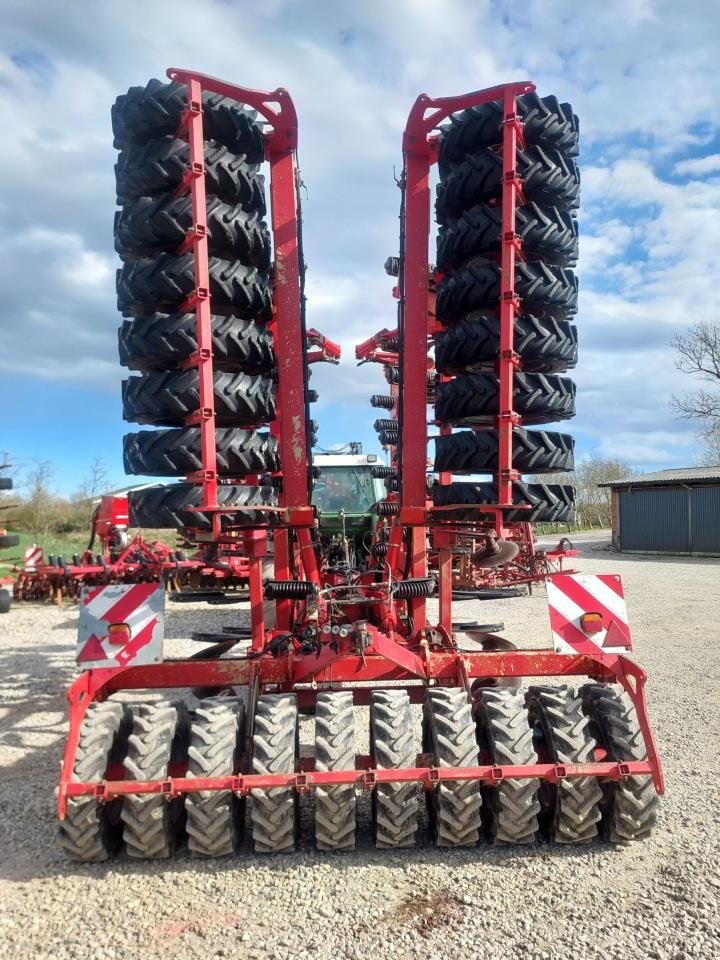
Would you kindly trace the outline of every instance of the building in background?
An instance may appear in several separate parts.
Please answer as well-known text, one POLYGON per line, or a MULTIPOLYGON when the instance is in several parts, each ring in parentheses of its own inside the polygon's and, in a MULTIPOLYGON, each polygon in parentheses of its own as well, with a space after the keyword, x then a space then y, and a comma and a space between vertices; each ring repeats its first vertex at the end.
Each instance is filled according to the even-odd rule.
POLYGON ((683 555, 720 556, 720 466, 713 466, 665 470, 622 480, 599 484, 612 489, 612 521, 613 543, 620 551, 683 555))

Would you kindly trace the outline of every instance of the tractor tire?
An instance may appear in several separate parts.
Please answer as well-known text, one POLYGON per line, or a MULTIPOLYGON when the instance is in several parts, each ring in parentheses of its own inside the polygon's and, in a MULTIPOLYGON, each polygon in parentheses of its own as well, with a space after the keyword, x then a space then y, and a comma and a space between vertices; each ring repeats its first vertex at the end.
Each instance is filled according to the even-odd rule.
MULTIPOLYGON (((578 284, 576 276, 568 269, 549 266, 540 261, 517 262, 515 266, 515 291, 521 302, 523 309, 531 313, 550 316, 556 319, 566 319, 577 313, 578 284)), ((438 286, 436 310, 438 320, 443 323, 460 321, 473 311, 498 307, 500 295, 500 265, 485 260, 477 259, 452 275, 443 279, 438 286)))
MULTIPOLYGON (((532 686, 527 690, 526 700, 531 724, 541 739, 550 762, 561 764, 582 764, 592 762, 597 744, 589 730, 590 720, 583 712, 581 698, 569 687, 532 686)), ((541 827, 558 843, 587 843, 597 836, 601 812, 602 791, 597 776, 562 779, 556 784, 543 782, 539 791, 541 827)))
MULTIPOLYGON (((127 779, 142 781, 166 779, 171 762, 186 761, 190 735, 189 715, 185 703, 179 702, 162 702, 142 706, 135 711, 132 733, 129 738, 125 767, 127 779)), ((129 794, 124 799, 121 814, 124 825, 123 835, 128 855, 133 858, 162 859, 171 856, 184 823, 184 801, 182 797, 167 802, 162 794, 129 794)))
MULTIPOLYGON (((177 365, 197 351, 197 327, 195 313, 171 314, 159 313, 124 321, 118 332, 120 363, 132 369, 145 371, 160 370, 177 365)), ((272 336, 265 326, 236 316, 212 315, 211 320, 213 363, 215 370, 240 368, 248 372, 268 372, 276 363, 272 336)))
MULTIPOLYGON (((160 425, 181 426, 200 406, 198 370, 189 369, 184 371, 150 373, 140 377, 130 377, 122 383, 123 415, 128 422, 154 423, 160 425)), ((241 373, 220 372, 214 373, 215 416, 218 425, 257 424, 275 419, 275 387, 271 378, 241 373)))
MULTIPOLYGON (((353 770, 355 765, 354 710, 352 692, 318 694, 316 704, 315 737, 315 771, 322 772, 344 770, 353 770)), ((315 793, 315 834, 317 848, 321 850, 355 849, 356 811, 355 784, 346 784, 331 787, 317 787, 315 793)))
MULTIPOLYGON (((296 771, 299 759, 298 742, 298 718, 297 703, 294 695, 262 695, 257 702, 254 727, 252 773, 259 774, 292 773, 296 771)), ((251 814, 254 848, 256 853, 270 853, 289 852, 294 849, 297 829, 297 796, 293 787, 280 787, 268 789, 254 789, 251 794, 251 814)))
MULTIPOLYGON (((416 762, 412 716, 408 694, 402 690, 376 690, 371 693, 370 721, 371 725, 371 750, 377 769, 399 769, 413 767, 416 762)), ((418 823, 418 800, 416 783, 380 783, 373 792, 372 799, 373 826, 376 848, 395 848, 408 847, 414 844, 418 823)))
MULTIPOLYGON (((135 198, 173 192, 180 186, 189 166, 188 141, 169 137, 150 140, 142 146, 130 146, 119 153, 115 169, 117 204, 124 204, 135 198)), ((256 212, 261 218, 266 212, 264 177, 259 173, 260 165, 248 163, 244 155, 235 154, 222 144, 211 140, 204 144, 205 183, 207 195, 219 197, 229 203, 238 203, 246 212, 256 212)))
POLYGON ((10 591, 4 588, 0 588, 0 614, 6 614, 10 612, 12 599, 10 591))
MULTIPOLYGON (((81 726, 80 735, 72 776, 74 782, 102 781, 109 766, 123 762, 127 749, 127 743, 133 722, 132 714, 126 704, 108 700, 90 705, 81 726)), ((65 853, 73 860, 84 862, 100 862, 106 860, 122 846, 122 828, 120 813, 123 800, 119 798, 101 805, 92 795, 68 798, 66 818, 59 822, 59 842, 65 853)))
MULTIPOLYGON (((119 96, 111 108, 111 117, 115 148, 121 148, 131 144, 141 144, 152 138, 176 133, 188 104, 186 84, 176 82, 167 83, 153 78, 144 87, 131 87, 126 94, 119 96)), ((202 95, 204 138, 218 140, 236 152, 245 154, 250 163, 261 163, 264 158, 264 144, 260 122, 256 121, 257 113, 229 98, 205 90, 202 95)))
MULTIPOLYGON (((214 777, 231 776, 238 771, 244 747, 244 704, 231 698, 203 699, 194 712, 191 727, 191 739, 188 751, 189 761, 187 777, 214 777)), ((204 791, 186 794, 185 805, 187 820, 188 847, 193 854, 199 856, 221 856, 233 854, 239 845, 241 830, 240 816, 241 802, 231 791, 204 791)))
MULTIPOLYGON (((500 322, 497 315, 476 312, 470 314, 456 326, 447 327, 444 331, 436 335, 435 346, 435 365, 439 374, 453 374, 472 371, 483 365, 494 367, 500 348, 500 322)), ((528 314, 516 316, 514 330, 514 349, 521 359, 524 372, 562 372, 576 365, 578 351, 577 330, 575 326, 563 320, 557 320, 547 317, 542 319, 528 314)))
MULTIPOLYGON (((116 281, 118 309, 126 316, 176 309, 195 291, 194 266, 194 253, 189 251, 179 256, 165 252, 151 258, 142 257, 118 269, 116 281)), ((240 261, 209 257, 209 292, 215 306, 222 304, 238 316, 261 321, 270 319, 272 312, 272 294, 266 278, 253 267, 248 267, 240 261)))
MULTIPOLYGON (((423 727, 423 752, 433 754, 435 766, 447 769, 478 766, 478 746, 473 718, 466 690, 462 688, 438 688, 428 690, 424 706, 423 727)), ((474 846, 479 841, 481 824, 481 803, 480 782, 476 780, 442 782, 427 795, 430 818, 437 846, 447 847, 474 846)))
MULTIPOLYGON (((627 694, 616 691, 610 684, 586 684, 580 690, 584 712, 591 720, 591 731, 597 740, 606 750, 610 760, 626 762, 647 760, 647 755, 636 712, 627 694)), ((647 838, 656 824, 659 801, 651 775, 636 775, 617 782, 605 782, 602 829, 611 842, 626 842, 647 838)))
MULTIPOLYGON (((115 214, 114 230, 116 250, 122 259, 134 259, 144 255, 153 257, 156 250, 175 251, 183 243, 193 223, 191 198, 166 194, 158 197, 142 197, 130 202, 115 214)), ((270 265, 270 237, 266 224, 254 213, 246 213, 239 204, 228 204, 216 197, 209 197, 207 204, 207 232, 209 253, 235 257, 245 264, 266 272, 270 265)))
POLYGON ((19 535, 15 534, 2 534, 0 537, 0 549, 5 549, 15 547, 19 545, 20 541, 19 535))
MULTIPOLYGON (((523 422, 527 424, 550 423, 575 417, 575 383, 568 378, 553 375, 525 373, 515 373, 513 379, 513 403, 515 411, 523 417, 523 422)), ((495 374, 482 373, 464 375, 437 385, 435 415, 438 421, 452 423, 467 423, 476 418, 495 416, 499 413, 499 379, 495 374)))
MULTIPOLYGON (((128 434, 123 437, 123 460, 126 474, 146 476, 184 476, 203 469, 200 444, 200 427, 189 427, 184 429, 149 431, 128 434)), ((218 428, 215 433, 215 439, 218 475, 224 477, 240 476, 254 473, 277 472, 280 468, 277 439, 266 432, 239 430, 235 428, 218 428)))
MULTIPOLYGON (((539 763, 533 743, 533 733, 522 693, 517 689, 484 688, 479 690, 475 706, 478 739, 481 757, 487 754, 491 763, 499 765, 526 765, 539 763)), ((537 797, 540 781, 535 779, 505 780, 484 791, 487 833, 493 844, 521 844, 534 842, 539 829, 538 818, 540 804, 537 797)))
MULTIPOLYGON (((575 216, 551 207, 541 208, 532 202, 517 208, 515 232, 521 241, 524 255, 531 260, 543 260, 553 265, 574 266, 578 256, 578 226, 575 216)), ((440 229, 437 240, 437 268, 442 272, 447 273, 465 264, 472 258, 499 251, 502 240, 502 207, 483 204, 468 209, 456 219, 451 219, 440 229)))
MULTIPOLYGON (((506 510, 503 517, 508 523, 537 522, 571 522, 575 519, 574 498, 574 488, 570 486, 515 482, 513 486, 513 503, 520 505, 528 504, 531 509, 506 510)), ((450 511, 443 511, 439 516, 456 521, 477 521, 482 514, 478 507, 484 504, 494 504, 498 502, 497 486, 493 483, 456 482, 445 486, 434 484, 431 490, 432 503, 438 507, 458 507, 450 511)))
MULTIPOLYGON (((485 149, 452 166, 437 187, 436 216, 439 223, 443 224, 475 205, 501 196, 503 163, 501 155, 490 149, 485 149)), ((557 208, 563 211, 571 211, 579 206, 580 190, 580 174, 575 162, 554 151, 545 151, 538 148, 517 151, 517 171, 522 183, 523 193, 526 201, 557 208)))
MULTIPOLYGON (((436 436, 434 470, 458 473, 479 473, 495 471, 498 467, 498 434, 494 429, 478 432, 464 431, 447 436, 436 436)), ((516 427, 513 431, 513 467, 524 473, 541 473, 574 471, 574 440, 572 436, 559 433, 542 431, 527 431, 516 427)))
MULTIPOLYGON (((523 124, 523 136, 527 145, 541 144, 560 151, 569 157, 578 154, 579 122, 569 103, 559 103, 555 96, 540 98, 535 92, 519 96, 516 100, 516 111, 523 124)), ((463 160, 467 154, 475 153, 484 147, 501 144, 504 114, 504 103, 500 100, 473 107, 451 116, 448 124, 441 128, 439 159, 441 170, 450 163, 463 160)))
MULTIPOLYGON (((188 482, 150 487, 128 492, 131 526, 142 528, 186 528, 209 529, 213 526, 210 514, 194 511, 190 507, 199 506, 202 500, 202 487, 188 482)), ((236 512, 229 514, 221 514, 222 529, 240 525, 247 526, 261 526, 273 522, 277 516, 277 512, 251 508, 274 507, 278 505, 277 490, 271 486, 223 485, 217 487, 217 503, 236 512)))

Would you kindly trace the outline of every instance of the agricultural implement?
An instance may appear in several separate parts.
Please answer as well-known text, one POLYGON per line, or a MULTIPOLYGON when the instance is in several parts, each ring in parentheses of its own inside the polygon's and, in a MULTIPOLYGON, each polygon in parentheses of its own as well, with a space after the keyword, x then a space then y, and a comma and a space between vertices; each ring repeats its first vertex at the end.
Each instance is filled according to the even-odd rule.
POLYGON ((15 599, 26 601, 54 601, 61 604, 64 599, 78 600, 84 589, 110 584, 163 583, 168 592, 229 590, 246 588, 249 574, 248 560, 232 541, 221 544, 187 544, 190 554, 181 549, 176 550, 159 540, 150 541, 141 535, 128 536, 129 510, 127 496, 103 496, 93 515, 91 537, 86 550, 67 559, 61 555, 45 557, 42 547, 34 544, 26 550, 22 567, 17 568, 13 589, 15 599))
MULTIPOLYGON (((91 591, 81 600, 83 648, 91 665, 69 688, 70 725, 57 795, 62 842, 70 857, 103 860, 123 844, 131 857, 167 857, 184 834, 194 855, 233 854, 245 831, 244 800, 249 799, 248 828, 257 853, 290 852, 296 843, 297 805, 312 790, 316 844, 325 851, 355 846, 357 790, 372 793, 372 831, 377 847, 409 847, 419 830, 419 795, 424 792, 436 844, 529 843, 544 835, 564 844, 589 841, 602 832, 614 841, 641 839, 651 831, 664 782, 645 703, 645 673, 628 657, 631 641, 619 577, 558 575, 548 580, 553 648, 518 649, 486 627, 452 624, 453 552, 457 539, 491 526, 502 542, 507 523, 570 516, 571 489, 520 482, 518 444, 567 470, 568 438, 521 429, 515 380, 529 389, 529 371, 566 364, 573 349, 574 280, 561 263, 576 201, 577 122, 568 106, 537 97, 531 83, 515 83, 444 100, 418 97, 405 129, 398 290, 395 489, 375 505, 378 521, 363 569, 328 570, 312 504, 311 423, 295 111, 286 90, 258 93, 187 71, 169 70, 170 85, 155 81, 118 99, 113 114, 118 160, 119 306, 129 316, 120 333, 142 375, 124 384, 124 416, 163 427, 131 442, 149 450, 159 443, 168 476, 187 476, 182 482, 130 493, 130 512, 136 525, 183 527, 208 544, 234 535, 249 558, 250 623, 201 637, 208 645, 190 659, 162 659, 162 605, 146 584, 91 591), (441 438, 467 423, 490 458, 493 483, 455 480, 450 466, 427 484, 427 405, 432 399, 441 438), (429 273, 430 166, 440 160, 442 210, 494 224, 466 238, 458 264, 444 255, 438 272, 429 273), (439 344, 462 327, 475 346, 463 354, 481 373, 438 365, 439 344), (314 712, 315 756, 298 754, 298 711, 314 712), (271 269, 259 163, 269 161, 274 265, 271 269), (360 724, 369 705, 369 750, 357 753, 360 724), (437 378, 428 394, 429 348, 434 342, 437 378), (437 575, 428 574, 428 538, 438 552, 437 575), (263 579, 269 555, 268 532, 272 532, 273 576, 263 579), (183 698, 157 700, 162 690, 189 691, 183 698), (427 600, 437 592, 437 614, 427 600)), ((547 381, 546 409, 567 386, 549 373, 534 373, 547 381)))

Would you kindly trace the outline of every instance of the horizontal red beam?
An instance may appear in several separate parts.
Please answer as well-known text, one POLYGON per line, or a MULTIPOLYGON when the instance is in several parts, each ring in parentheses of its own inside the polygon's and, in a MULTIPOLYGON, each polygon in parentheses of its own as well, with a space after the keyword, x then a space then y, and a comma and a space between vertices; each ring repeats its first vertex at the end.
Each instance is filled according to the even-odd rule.
MULTIPOLYGON (((259 672, 261 683, 287 685, 302 681, 358 683, 382 680, 414 680, 419 677, 383 656, 344 654, 329 662, 322 656, 297 654, 291 659, 265 656, 259 659, 185 660, 168 660, 158 664, 93 670, 78 679, 91 695, 101 687, 105 696, 117 690, 205 686, 248 685, 259 672)), ((583 676, 609 678, 616 675, 619 657, 603 655, 558 654, 549 650, 470 652, 451 650, 431 651, 426 660, 416 657, 417 664, 425 664, 425 678, 456 682, 460 666, 469 679, 484 678, 557 676, 583 676)), ((332 655, 328 647, 324 657, 332 655)))
POLYGON ((300 793, 316 787, 350 784, 369 790, 382 783, 418 782, 428 791, 441 782, 475 780, 490 784, 512 779, 541 779, 554 783, 567 779, 592 776, 617 781, 632 775, 652 775, 652 768, 648 761, 571 764, 486 765, 460 768, 418 767, 399 769, 350 769, 342 771, 310 772, 279 774, 243 774, 231 776, 207 778, 171 778, 153 781, 113 781, 69 783, 66 791, 67 797, 93 795, 102 803, 124 795, 159 794, 175 797, 188 793, 229 790, 239 795, 247 795, 251 790, 281 787, 290 787, 300 793))

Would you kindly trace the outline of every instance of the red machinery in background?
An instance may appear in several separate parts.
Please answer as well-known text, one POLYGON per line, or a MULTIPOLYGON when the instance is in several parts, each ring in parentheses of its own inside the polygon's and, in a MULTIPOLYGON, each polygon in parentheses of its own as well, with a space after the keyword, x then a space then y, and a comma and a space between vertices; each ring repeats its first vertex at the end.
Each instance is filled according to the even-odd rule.
POLYGON ((163 583, 168 591, 178 592, 192 590, 185 598, 192 599, 199 595, 195 591, 211 591, 210 597, 215 598, 219 590, 243 589, 247 587, 249 568, 247 557, 231 542, 223 544, 187 545, 192 551, 188 556, 182 549, 175 549, 160 540, 148 540, 140 534, 128 537, 129 516, 127 496, 106 495, 102 497, 93 515, 90 541, 86 550, 69 558, 58 555, 45 558, 43 548, 34 544, 26 550, 23 565, 14 569, 15 579, 12 586, 14 597, 18 601, 77 600, 84 588, 102 585, 153 582, 163 583))
POLYGON ((532 83, 517 83, 440 101, 421 95, 411 111, 404 137, 396 388, 390 391, 398 407, 397 491, 377 506, 383 518, 366 568, 321 575, 322 559, 310 497, 311 471, 295 113, 286 90, 263 95, 190 72, 170 70, 174 84, 133 93, 118 109, 127 122, 120 145, 143 134, 145 116, 190 129, 195 265, 199 400, 191 421, 202 426, 202 471, 190 479, 203 488, 200 499, 184 484, 131 495, 131 514, 149 515, 148 504, 173 503, 174 515, 208 542, 237 532, 250 559, 250 622, 199 638, 211 645, 192 658, 159 660, 156 607, 133 608, 126 596, 86 596, 91 647, 103 657, 69 688, 70 724, 57 794, 63 848, 76 859, 104 860, 123 843, 131 857, 168 857, 185 829, 192 852, 207 856, 237 851, 243 828, 241 799, 249 796, 252 837, 258 854, 293 850, 302 795, 314 789, 315 840, 320 850, 348 849, 356 844, 356 788, 372 792, 374 838, 378 848, 411 846, 418 830, 418 786, 426 793, 435 843, 441 846, 473 846, 484 836, 494 842, 527 843, 544 834, 563 844, 589 841, 602 828, 612 840, 640 839, 650 832, 663 779, 644 696, 645 673, 626 656, 631 644, 618 576, 552 579, 553 649, 519 649, 478 625, 457 627, 452 622, 453 551, 458 535, 482 531, 487 516, 500 536, 519 513, 532 513, 513 465, 513 377, 521 362, 512 337, 517 308, 515 212, 521 193, 516 152, 525 130, 552 138, 559 125, 576 144, 577 131, 556 101, 536 98, 532 83), (502 255, 494 304, 500 331, 497 482, 490 500, 485 489, 468 491, 441 474, 438 489, 427 487, 428 348, 437 330, 429 305, 428 244, 430 195, 429 169, 438 156, 437 125, 460 109, 455 125, 479 121, 501 162, 502 255), (217 119, 240 116, 232 101, 252 105, 273 125, 263 136, 270 167, 275 259, 271 328, 277 405, 270 427, 280 446, 279 484, 255 486, 218 478, 207 247, 203 237, 202 183, 211 143, 203 145, 203 121, 238 146, 217 119), (299 755, 298 710, 315 712, 315 756, 299 755), (439 616, 428 616, 427 600, 437 589, 427 563, 428 536, 438 551, 439 616), (354 738, 361 705, 369 705, 370 751, 358 755, 354 738), (269 527, 274 531, 274 577, 262 582, 269 527), (412 704, 423 704, 422 752, 417 754, 412 704), (157 701, 158 690, 185 688, 201 697, 157 701), (143 689, 152 695, 136 705, 113 695, 143 689), (576 676, 589 679, 578 692, 565 684, 576 676), (518 683, 542 677, 523 694, 518 683), (249 645, 233 650, 242 636, 249 645))

